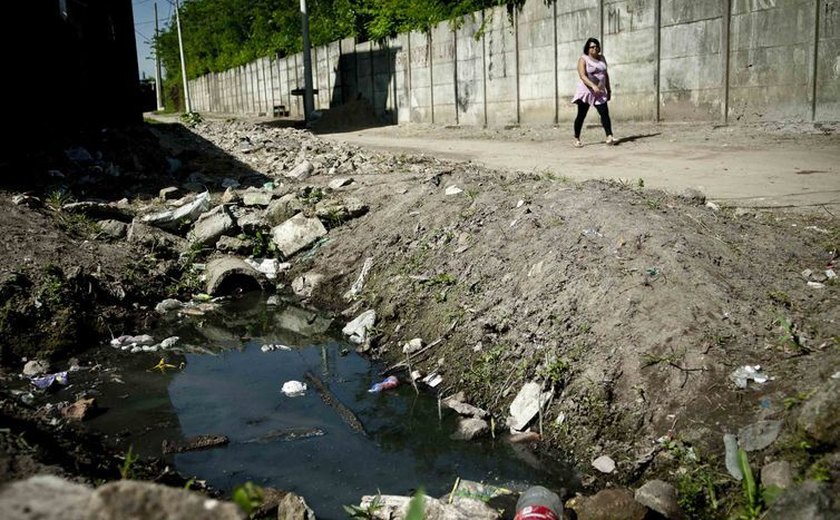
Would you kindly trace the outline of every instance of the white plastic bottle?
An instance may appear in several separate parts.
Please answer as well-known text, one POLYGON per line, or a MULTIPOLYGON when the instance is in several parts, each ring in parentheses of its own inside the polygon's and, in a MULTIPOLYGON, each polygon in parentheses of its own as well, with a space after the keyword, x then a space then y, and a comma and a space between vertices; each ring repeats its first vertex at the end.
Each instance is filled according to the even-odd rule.
POLYGON ((557 494, 541 486, 533 486, 521 494, 516 506, 516 515, 514 520, 559 520, 562 518, 563 508, 560 498, 557 494))

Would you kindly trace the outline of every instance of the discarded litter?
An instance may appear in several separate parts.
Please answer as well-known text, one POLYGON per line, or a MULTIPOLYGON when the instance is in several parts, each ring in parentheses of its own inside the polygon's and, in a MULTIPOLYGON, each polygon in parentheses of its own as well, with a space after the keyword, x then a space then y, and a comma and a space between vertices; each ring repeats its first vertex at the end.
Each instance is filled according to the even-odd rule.
POLYGON ((590 238, 596 238, 603 237, 603 234, 601 233, 596 229, 588 228, 589 229, 584 229, 581 233, 581 235, 590 238))
POLYGON ((295 380, 291 380, 284 383, 281 389, 282 393, 289 397, 296 397, 304 395, 307 388, 306 384, 295 380))
POLYGON ((396 376, 391 375, 382 381, 373 385, 367 392, 374 393, 379 392, 385 390, 394 388, 399 385, 399 381, 396 376))
POLYGON ((47 389, 55 383, 65 386, 68 384, 68 378, 67 371, 63 371, 52 374, 49 374, 44 376, 32 378, 31 381, 34 386, 40 389, 47 389))
POLYGON ((278 350, 291 351, 291 347, 285 345, 279 344, 266 344, 261 347, 261 352, 270 352, 278 350))
POLYGON ((441 384, 443 380, 442 376, 436 373, 432 373, 425 376, 421 381, 430 387, 434 388, 441 384))
POLYGON ((772 379, 761 371, 761 365, 745 365, 738 368, 730 374, 730 380, 732 380, 738 388, 747 388, 747 382, 751 379, 757 383, 762 384, 772 379))

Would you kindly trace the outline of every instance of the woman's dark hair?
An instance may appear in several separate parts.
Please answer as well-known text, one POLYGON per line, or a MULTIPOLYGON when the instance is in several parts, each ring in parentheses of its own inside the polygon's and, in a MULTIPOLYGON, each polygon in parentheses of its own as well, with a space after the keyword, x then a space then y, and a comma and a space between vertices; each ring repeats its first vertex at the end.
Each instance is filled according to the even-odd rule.
POLYGON ((594 43, 601 49, 601 45, 598 39, 593 37, 590 37, 586 42, 583 49, 583 53, 584 55, 588 55, 588 51, 591 44, 594 43))

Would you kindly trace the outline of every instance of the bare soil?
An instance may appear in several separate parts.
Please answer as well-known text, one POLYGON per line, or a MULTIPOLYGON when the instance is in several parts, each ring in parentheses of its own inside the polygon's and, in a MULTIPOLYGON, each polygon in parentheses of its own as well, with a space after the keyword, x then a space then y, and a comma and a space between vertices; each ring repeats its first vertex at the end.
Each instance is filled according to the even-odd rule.
MULTIPOLYGON (((495 169, 475 161, 450 160, 436 150, 393 144, 415 129, 394 128, 336 137, 366 144, 391 136, 386 147, 402 151, 375 153, 357 149, 341 159, 354 182, 334 194, 359 199, 370 207, 367 215, 331 228, 327 240, 295 259, 287 281, 310 271, 326 275, 309 302, 350 316, 371 307, 378 313, 377 334, 368 354, 392 364, 406 360, 401 346, 415 336, 437 344, 412 360, 412 368, 443 375, 442 395, 465 390, 471 403, 487 409, 503 425, 511 401, 525 382, 536 381, 555 395, 534 428, 542 437, 535 449, 575 460, 592 489, 658 474, 673 482, 697 468, 666 446, 692 447, 722 490, 738 488, 724 479, 722 435, 763 418, 789 419, 792 406, 840 369, 840 284, 825 275, 840 259, 840 231, 836 201, 816 199, 801 210, 709 208, 697 193, 681 195, 681 188, 651 189, 672 172, 689 172, 692 179, 706 170, 751 168, 744 178, 768 172, 756 185, 770 184, 778 167, 786 170, 794 184, 821 178, 819 191, 836 198, 838 136, 787 129, 712 130, 699 137, 696 130, 654 127, 612 149, 590 146, 542 164, 558 143, 475 130, 435 129, 423 142, 446 140, 454 149, 482 142, 485 150, 521 149, 516 169, 495 169), (772 380, 739 390, 728 377, 738 366, 759 364, 772 380), (369 257, 374 265, 356 303, 343 299, 369 257), (598 475, 589 462, 607 454, 619 464, 615 475, 598 475), (579 182, 574 179, 597 177, 608 171, 613 179, 579 182), (447 196, 450 185, 463 191, 447 196)), ((32 163, 31 184, 19 183, 0 193, 0 290, 3 296, 0 355, 7 379, 20 372, 24 358, 42 357, 57 360, 99 345, 124 322, 154 319, 149 307, 164 297, 178 294, 181 271, 177 259, 156 256, 154 251, 109 241, 46 204, 32 208, 10 202, 23 189, 48 201, 56 188, 47 158, 32 163)), ((267 178, 282 180, 266 168, 278 148, 244 152, 229 135, 253 135, 252 141, 279 139, 272 124, 210 120, 188 131, 178 124, 150 125, 139 137, 101 146, 101 164, 124 164, 119 177, 108 177, 91 166, 82 174, 103 175, 82 191, 76 179, 63 179, 76 199, 128 200, 133 212, 147 206, 158 190, 196 171, 217 179, 233 176, 255 185, 267 178), (167 174, 166 156, 182 160, 183 174, 167 174)), ((292 159, 332 148, 333 142, 286 133, 292 159)), ((331 165, 316 162, 316 175, 301 183, 283 180, 292 192, 306 186, 325 187, 335 176, 328 175, 331 165)), ((787 457, 798 432, 786 427, 781 441, 764 453, 764 458, 787 457)), ((811 453, 795 460, 800 475, 815 461, 811 453)), ((749 198, 751 185, 730 179, 749 198)), ((223 190, 216 184, 209 187, 217 197, 223 190)))

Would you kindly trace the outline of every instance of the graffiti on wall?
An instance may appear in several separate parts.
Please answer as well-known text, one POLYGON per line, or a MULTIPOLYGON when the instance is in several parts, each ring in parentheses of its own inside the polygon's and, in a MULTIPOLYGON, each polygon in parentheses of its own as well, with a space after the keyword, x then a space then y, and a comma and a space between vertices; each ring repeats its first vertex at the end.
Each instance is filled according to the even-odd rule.
POLYGON ((648 9, 647 0, 631 0, 622 4, 616 4, 607 8, 606 15, 606 28, 607 34, 617 34, 623 31, 631 31, 640 26, 645 12, 648 9))
POLYGON ((823 38, 836 38, 840 32, 838 29, 840 26, 840 0, 824 0, 821 18, 820 36, 823 38))

